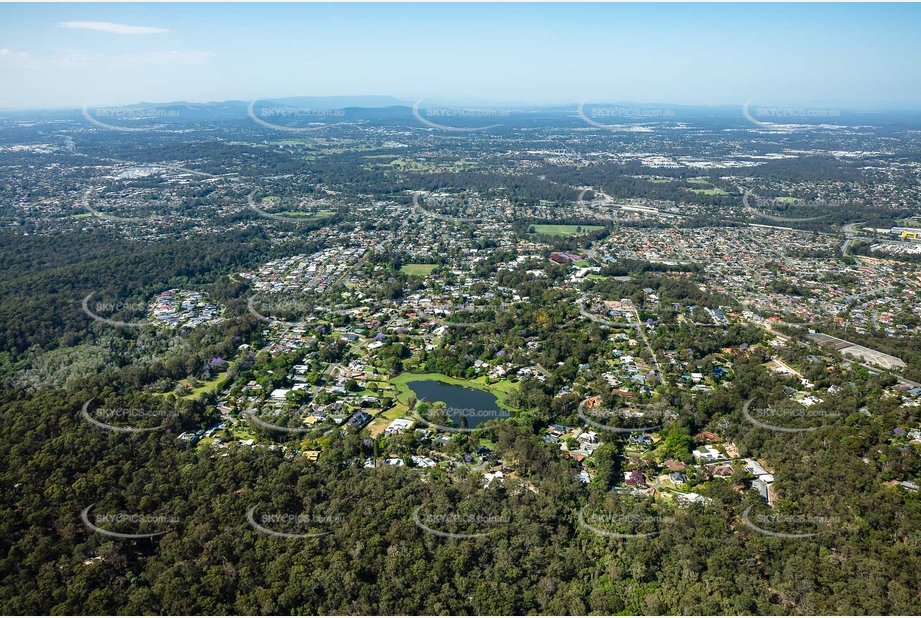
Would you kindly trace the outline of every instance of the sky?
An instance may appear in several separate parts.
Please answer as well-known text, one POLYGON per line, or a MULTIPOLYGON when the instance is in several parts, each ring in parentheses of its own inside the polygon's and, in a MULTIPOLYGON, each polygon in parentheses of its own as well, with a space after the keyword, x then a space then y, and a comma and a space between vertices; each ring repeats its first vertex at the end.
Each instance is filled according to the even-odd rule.
POLYGON ((411 102, 419 100, 488 105, 618 103, 692 105, 740 105, 754 97, 754 105, 836 106, 845 109, 921 109, 921 4, 418 4, 291 4, 69 3, 65 4, 0 4, 0 109, 72 108, 145 102, 253 100, 293 96, 387 95, 411 102))

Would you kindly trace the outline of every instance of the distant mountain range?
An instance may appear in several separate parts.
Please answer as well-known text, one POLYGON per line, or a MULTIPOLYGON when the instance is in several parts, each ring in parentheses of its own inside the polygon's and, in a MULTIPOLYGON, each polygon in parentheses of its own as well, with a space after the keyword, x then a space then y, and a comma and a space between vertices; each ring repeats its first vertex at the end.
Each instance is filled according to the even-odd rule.
MULTIPOLYGON (((491 125, 530 127, 554 124, 577 126, 639 124, 677 124, 682 123, 753 126, 742 114, 742 105, 700 106, 598 102, 587 103, 581 110, 578 104, 541 106, 520 104, 504 106, 500 105, 450 104, 437 99, 424 99, 415 110, 415 102, 382 95, 357 95, 353 96, 311 96, 271 98, 249 101, 234 100, 202 103, 180 101, 165 103, 142 102, 132 105, 105 107, 89 107, 85 110, 0 111, 0 117, 19 120, 32 119, 75 119, 87 116, 101 123, 126 127, 151 124, 166 125, 215 122, 258 121, 278 126, 302 126, 306 124, 347 122, 408 123, 425 127, 431 123, 451 127, 481 127, 491 125)), ((802 112, 804 108, 763 107, 753 104, 750 111, 756 120, 762 123, 854 126, 865 125, 900 127, 921 125, 921 111, 873 111, 823 110, 832 113, 819 115, 802 112)))

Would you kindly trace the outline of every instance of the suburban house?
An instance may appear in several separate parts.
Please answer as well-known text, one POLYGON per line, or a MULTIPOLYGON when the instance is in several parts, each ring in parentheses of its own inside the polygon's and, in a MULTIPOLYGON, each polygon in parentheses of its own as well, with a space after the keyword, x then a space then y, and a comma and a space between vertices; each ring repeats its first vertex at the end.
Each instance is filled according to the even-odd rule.
POLYGON ((770 499, 769 487, 767 483, 759 479, 752 481, 752 488, 756 490, 760 495, 763 501, 769 505, 771 504, 770 499))
POLYGON ((671 472, 684 472, 687 470, 688 466, 682 462, 677 460, 667 459, 663 462, 663 466, 671 472))
POLYGON ((400 435, 413 426, 413 421, 406 419, 395 419, 384 431, 385 436, 400 435))
POLYGON ((699 449, 693 451, 692 453, 694 457, 703 462, 715 461, 726 458, 718 450, 711 445, 708 444, 703 446, 699 449))
POLYGON ((645 476, 642 472, 638 470, 634 470, 625 474, 625 482, 627 486, 645 486, 646 482, 645 476))

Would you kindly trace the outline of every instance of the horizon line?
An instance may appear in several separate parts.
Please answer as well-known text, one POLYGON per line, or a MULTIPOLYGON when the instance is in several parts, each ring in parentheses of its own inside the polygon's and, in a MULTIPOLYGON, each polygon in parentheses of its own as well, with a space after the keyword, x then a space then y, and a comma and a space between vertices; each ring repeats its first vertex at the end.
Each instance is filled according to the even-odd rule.
MULTIPOLYGON (((85 107, 128 108, 140 106, 201 105, 205 106, 232 103, 244 105, 251 103, 281 101, 292 99, 338 99, 389 98, 394 100, 393 104, 376 106, 358 105, 346 105, 335 108, 380 109, 399 107, 412 108, 416 102, 385 94, 367 94, 359 95, 337 94, 333 95, 287 95, 254 99, 234 98, 204 101, 189 100, 153 101, 142 101, 120 104, 67 105, 53 106, 0 107, 0 112, 81 112, 85 107)), ((582 105, 627 105, 645 108, 660 106, 681 109, 723 109, 742 108, 755 99, 747 101, 712 103, 638 102, 626 100, 606 100, 601 96, 594 102, 591 97, 583 101, 559 102, 455 102, 446 97, 426 97, 418 100, 432 99, 428 106, 454 106, 466 108, 503 109, 510 111, 524 111, 530 109, 572 108, 577 109, 582 105)), ((791 104, 760 102, 752 105, 756 107, 815 110, 834 104, 837 112, 862 113, 908 112, 921 112, 921 102, 896 104, 884 102, 874 105, 853 105, 848 107, 830 103, 791 104)))

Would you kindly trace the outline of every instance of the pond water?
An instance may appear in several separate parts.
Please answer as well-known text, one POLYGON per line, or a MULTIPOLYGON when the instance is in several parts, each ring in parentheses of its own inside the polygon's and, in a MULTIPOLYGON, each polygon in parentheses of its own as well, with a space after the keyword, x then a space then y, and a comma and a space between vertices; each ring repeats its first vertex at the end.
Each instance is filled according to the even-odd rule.
POLYGON ((463 415, 467 418, 467 427, 472 428, 482 423, 498 418, 508 418, 512 415, 500 407, 495 396, 490 393, 478 389, 449 384, 433 380, 409 382, 408 387, 415 393, 418 400, 433 403, 437 401, 444 402, 447 406, 448 416, 453 420, 453 427, 460 427, 460 420, 463 415))

